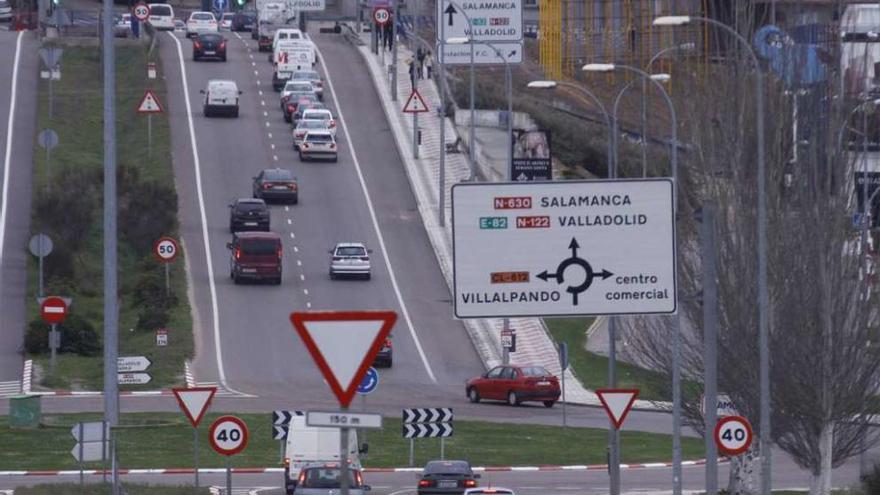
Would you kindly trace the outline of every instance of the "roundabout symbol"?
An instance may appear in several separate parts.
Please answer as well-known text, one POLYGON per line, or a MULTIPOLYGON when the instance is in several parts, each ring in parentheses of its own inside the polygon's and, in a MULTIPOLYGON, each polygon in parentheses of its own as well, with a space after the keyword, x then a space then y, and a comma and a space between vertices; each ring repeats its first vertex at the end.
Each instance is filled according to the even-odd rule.
POLYGON ((571 256, 563 260, 558 266, 555 273, 549 273, 545 270, 536 276, 545 281, 550 278, 555 278, 558 285, 564 283, 564 272, 570 266, 575 265, 579 266, 585 271, 586 275, 583 282, 578 285, 570 285, 566 288, 566 292, 572 294, 573 305, 578 306, 578 295, 588 289, 592 284, 595 277, 600 277, 604 280, 613 275, 612 273, 605 269, 600 272, 595 272, 590 264, 582 258, 578 257, 577 251, 580 246, 575 238, 572 239, 568 247, 571 251, 571 256))

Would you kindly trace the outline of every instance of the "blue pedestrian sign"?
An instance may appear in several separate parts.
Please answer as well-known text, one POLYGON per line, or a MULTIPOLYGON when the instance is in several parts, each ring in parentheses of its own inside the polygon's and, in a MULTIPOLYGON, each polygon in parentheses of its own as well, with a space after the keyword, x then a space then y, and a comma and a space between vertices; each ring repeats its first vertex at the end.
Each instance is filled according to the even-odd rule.
POLYGON ((367 371, 362 381, 358 387, 357 392, 358 394, 365 395, 372 393, 377 387, 379 383, 379 376, 377 371, 374 367, 370 367, 367 371))
POLYGON ((227 4, 227 0, 213 0, 213 3, 216 10, 221 11, 225 11, 227 4))

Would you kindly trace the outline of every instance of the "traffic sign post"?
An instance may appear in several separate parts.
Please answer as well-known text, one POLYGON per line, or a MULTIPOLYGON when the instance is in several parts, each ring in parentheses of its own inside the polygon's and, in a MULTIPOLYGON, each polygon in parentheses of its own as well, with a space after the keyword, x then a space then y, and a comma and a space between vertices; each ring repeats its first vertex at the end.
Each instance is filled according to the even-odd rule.
POLYGON ((192 388, 176 388, 172 389, 179 406, 189 420, 193 427, 194 465, 195 487, 199 488, 199 466, 198 431, 198 426, 201 420, 208 408, 217 389, 216 387, 196 387, 192 388))
POLYGON ((714 438, 719 451, 721 453, 728 456, 737 456, 747 451, 752 443, 753 433, 750 423, 745 417, 739 416, 726 416, 718 421, 714 430, 714 438))
POLYGON ((440 438, 440 457, 442 461, 445 457, 445 438, 453 434, 453 425, 454 413, 452 408, 410 408, 402 410, 402 423, 403 437, 410 440, 409 467, 414 466, 414 438, 440 438))
POLYGON ((613 426, 609 431, 608 462, 607 462, 612 494, 618 494, 620 490, 620 455, 619 430, 632 407, 639 393, 639 389, 596 389, 596 393, 613 426))
POLYGON ((377 7, 373 9, 372 16, 374 23, 378 25, 379 27, 383 27, 390 22, 391 18, 391 13, 389 7, 377 7))
POLYGON ((164 111, 158 99, 155 94, 151 89, 147 89, 137 109, 138 113, 147 115, 148 129, 148 156, 151 156, 152 150, 152 132, 151 119, 153 114, 157 113, 161 113, 164 111))
POLYGON ((140 2, 132 7, 132 14, 138 21, 143 22, 147 21, 149 17, 150 13, 150 9, 149 5, 145 3, 140 2))
POLYGON ((563 427, 567 428, 566 394, 566 382, 565 377, 566 371, 569 365, 569 354, 567 342, 560 342, 558 348, 559 359, 561 371, 560 375, 561 385, 561 396, 563 420, 563 427))
POLYGON ((57 132, 48 128, 41 131, 38 135, 38 144, 45 149, 46 155, 46 165, 45 190, 47 194, 51 192, 51 150, 59 144, 59 138, 57 132))
MULTIPOLYGON (((419 155, 419 148, 420 142, 418 126, 418 117, 420 113, 424 113, 429 111, 427 105, 415 86, 403 108, 403 112, 412 114, 413 118, 412 131, 412 148, 413 158, 418 159, 419 155)), ((413 78, 414 84, 418 84, 417 79, 413 78)))
POLYGON ((53 83, 57 71, 60 75, 58 68, 63 51, 63 48, 57 47, 46 47, 39 50, 39 54, 45 66, 49 70, 48 85, 48 115, 50 119, 53 117, 54 110, 53 87, 53 83))
POLYGON ((164 236, 159 238, 154 245, 154 254, 160 262, 164 264, 165 268, 165 282, 166 296, 170 295, 170 263, 176 259, 179 251, 179 246, 177 241, 170 237, 164 236))
POLYGON ((56 365, 57 355, 57 351, 60 347, 60 337, 57 331, 57 324, 61 323, 65 320, 68 313, 69 302, 63 298, 56 296, 52 296, 44 298, 40 302, 40 313, 44 322, 50 324, 49 344, 50 352, 50 373, 54 372, 56 365))
POLYGON ((462 183, 452 186, 453 226, 454 310, 458 318, 549 316, 596 314, 606 315, 675 313, 676 309, 676 253, 673 208, 673 182, 668 179, 638 179, 631 180, 571 181, 516 183, 462 183))
POLYGON ((246 424, 240 419, 234 416, 222 416, 213 422, 209 430, 211 447, 218 453, 226 456, 226 493, 231 495, 232 491, 230 458, 246 448, 248 441, 248 432, 246 424))
POLYGON ((109 455, 109 450, 110 431, 109 424, 105 421, 97 422, 80 422, 73 426, 70 433, 77 442, 70 453, 76 459, 79 466, 80 476, 79 475, 81 487, 84 482, 83 462, 88 462, 99 461, 105 462, 109 455))
POLYGON ((54 246, 50 237, 41 233, 35 234, 37 235, 32 236, 29 242, 29 249, 30 253, 38 258, 38 270, 39 274, 38 293, 38 297, 42 298, 44 295, 43 258, 51 254, 54 246))

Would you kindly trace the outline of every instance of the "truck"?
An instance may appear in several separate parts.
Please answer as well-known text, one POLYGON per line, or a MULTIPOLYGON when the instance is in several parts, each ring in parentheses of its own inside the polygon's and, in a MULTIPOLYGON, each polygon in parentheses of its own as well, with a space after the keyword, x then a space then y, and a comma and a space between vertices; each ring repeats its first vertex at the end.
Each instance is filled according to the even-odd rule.
POLYGON ((271 51, 272 42, 274 37, 275 30, 284 26, 293 14, 295 20, 295 13, 288 13, 286 3, 277 1, 258 0, 257 6, 258 10, 257 22, 252 35, 253 38, 258 40, 258 47, 259 51, 271 51))
MULTIPOLYGON (((337 428, 311 427, 306 425, 306 416, 293 416, 288 426, 288 433, 285 442, 285 451, 283 461, 284 488, 287 495, 293 495, 302 468, 308 464, 321 463, 340 463, 341 430, 337 428)), ((351 428, 349 435, 348 460, 351 467, 358 470, 362 469, 359 455, 368 453, 368 444, 359 445, 356 430, 351 428)))

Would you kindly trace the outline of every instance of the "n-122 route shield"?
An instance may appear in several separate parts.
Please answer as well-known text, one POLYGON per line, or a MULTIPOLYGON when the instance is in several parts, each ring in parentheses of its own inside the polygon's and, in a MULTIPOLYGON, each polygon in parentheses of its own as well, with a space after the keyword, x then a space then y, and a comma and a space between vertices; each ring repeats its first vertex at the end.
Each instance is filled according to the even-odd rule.
POLYGON ((456 184, 452 193, 453 219, 455 314, 461 318, 586 315, 659 314, 676 312, 676 253, 673 205, 674 183, 668 179, 574 181, 494 184, 488 183, 456 184))

